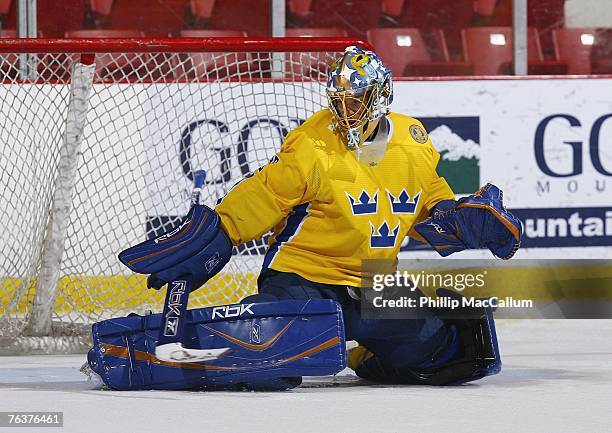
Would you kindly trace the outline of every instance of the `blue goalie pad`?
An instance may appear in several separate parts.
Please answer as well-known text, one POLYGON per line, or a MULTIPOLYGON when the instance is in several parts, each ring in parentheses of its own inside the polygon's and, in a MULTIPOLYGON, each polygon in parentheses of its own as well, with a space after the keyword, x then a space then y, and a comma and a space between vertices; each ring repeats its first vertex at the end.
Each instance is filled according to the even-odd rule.
MULTIPOLYGON (((488 307, 459 307, 455 308, 430 309, 450 332, 447 340, 427 361, 416 367, 401 366, 403 359, 397 355, 400 351, 394 352, 390 358, 381 359, 377 354, 360 360, 357 351, 353 356, 353 367, 357 375, 365 379, 393 383, 398 383, 439 386, 460 384, 473 381, 499 373, 502 367, 492 308, 488 307)), ((461 302, 462 295, 447 289, 439 289, 435 292, 439 298, 447 297, 461 302)))
POLYGON ((206 349, 230 348, 230 352, 216 360, 194 363, 185 363, 161 361, 154 356, 162 314, 116 318, 95 323, 92 328, 93 346, 88 355, 90 368, 99 375, 108 387, 116 390, 240 389, 270 390, 287 389, 299 385, 301 376, 315 376, 336 374, 347 366, 343 318, 339 304, 330 300, 292 301, 248 303, 187 310, 185 331, 182 343, 185 347, 206 349))

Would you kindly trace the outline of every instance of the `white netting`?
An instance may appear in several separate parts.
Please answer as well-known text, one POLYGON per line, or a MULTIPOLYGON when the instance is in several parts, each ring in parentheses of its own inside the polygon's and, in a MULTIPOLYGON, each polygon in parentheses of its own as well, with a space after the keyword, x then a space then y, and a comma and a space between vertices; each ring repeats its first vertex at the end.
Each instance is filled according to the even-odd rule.
MULTIPOLYGON (((0 192, 0 352, 83 350, 89 342, 89 326, 94 321, 131 312, 160 311, 164 294, 145 289, 145 277, 134 275, 117 261, 117 252, 171 227, 188 210, 192 170, 207 170, 207 184, 203 192, 204 201, 212 207, 240 177, 266 163, 276 153, 285 134, 326 103, 324 91, 325 69, 339 52, 304 52, 282 53, 252 51, 245 53, 131 53, 96 54, 93 83, 87 97, 88 107, 83 134, 66 129, 67 119, 74 117, 76 66, 80 53, 44 54, 0 54, 0 192), (77 140, 76 152, 68 150, 66 134, 77 140), (75 164, 76 174, 71 175, 69 165, 75 164)), ((235 256, 221 274, 190 297, 190 308, 235 301, 254 290, 264 248, 262 242, 236 248, 235 256)))

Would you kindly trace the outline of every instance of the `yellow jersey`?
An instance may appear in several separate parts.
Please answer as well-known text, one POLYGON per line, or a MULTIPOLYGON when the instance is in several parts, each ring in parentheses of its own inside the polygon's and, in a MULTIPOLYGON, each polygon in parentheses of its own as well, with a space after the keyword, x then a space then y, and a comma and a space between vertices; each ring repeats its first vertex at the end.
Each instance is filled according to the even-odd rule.
POLYGON ((222 227, 235 245, 258 239, 273 228, 263 267, 297 274, 313 282, 360 287, 369 285, 370 279, 362 265, 362 260, 375 259, 396 260, 403 239, 408 235, 421 239, 411 227, 429 216, 430 211, 440 200, 453 199, 454 195, 444 178, 438 176, 436 168, 440 155, 433 147, 421 123, 417 119, 394 113, 387 115, 388 140, 383 158, 377 165, 369 165, 358 159, 356 152, 348 149, 331 127, 332 113, 326 109, 316 113, 300 126, 288 134, 278 154, 266 165, 248 175, 233 188, 216 207, 222 227))

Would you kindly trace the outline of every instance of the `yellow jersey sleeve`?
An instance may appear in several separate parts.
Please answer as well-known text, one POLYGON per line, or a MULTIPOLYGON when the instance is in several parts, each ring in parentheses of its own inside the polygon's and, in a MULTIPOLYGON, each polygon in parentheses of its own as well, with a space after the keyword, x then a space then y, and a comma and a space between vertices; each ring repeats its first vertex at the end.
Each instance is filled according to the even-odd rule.
POLYGON ((296 130, 288 134, 279 152, 269 163, 249 174, 235 185, 215 208, 221 219, 221 225, 235 246, 259 238, 287 216, 295 206, 311 201, 316 193, 311 174, 314 166, 314 157, 308 136, 296 130))

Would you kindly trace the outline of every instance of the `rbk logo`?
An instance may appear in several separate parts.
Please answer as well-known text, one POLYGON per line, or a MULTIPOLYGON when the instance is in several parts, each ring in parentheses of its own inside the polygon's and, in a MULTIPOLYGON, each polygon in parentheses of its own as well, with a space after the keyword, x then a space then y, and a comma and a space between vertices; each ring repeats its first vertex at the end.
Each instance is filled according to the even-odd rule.
POLYGON ((237 305, 231 305, 215 307, 213 308, 212 319, 218 318, 222 318, 238 317, 243 315, 247 313, 254 316, 254 312, 250 308, 255 304, 239 304, 237 305))
POLYGON ((182 296, 185 292, 186 286, 186 281, 182 280, 178 280, 171 282, 172 286, 170 290, 168 308, 169 306, 169 310, 165 317, 169 317, 173 314, 177 316, 181 316, 180 310, 182 306, 182 301, 181 303, 182 296))
POLYGON ((178 233, 187 225, 192 221, 190 219, 186 219, 184 222, 177 227, 171 231, 162 235, 155 239, 154 240, 155 243, 159 243, 165 240, 167 240, 178 233))
POLYGON ((370 243, 370 248, 393 248, 399 233, 400 223, 398 222, 392 233, 388 224, 385 220, 382 225, 378 228, 374 228, 376 227, 370 223, 371 230, 370 243))
POLYGON ((219 252, 216 252, 204 263, 206 271, 210 273, 214 267, 218 265, 220 261, 220 257, 219 252))
POLYGON ((346 194, 352 209, 353 215, 368 215, 377 213, 378 195, 378 189, 372 198, 367 191, 363 190, 362 191, 358 199, 354 199, 347 191, 346 194))
POLYGON ((259 344, 260 342, 261 344, 261 332, 260 325, 258 324, 253 324, 251 331, 251 342, 259 344))
POLYGON ((166 319, 164 331, 164 336, 170 337, 178 335, 177 334, 178 326, 179 322, 179 318, 177 317, 169 317, 166 319))
POLYGON ((387 190, 388 197, 394 214, 415 214, 421 194, 420 190, 411 200, 409 195, 404 188, 402 189, 398 197, 394 196, 391 192, 387 190))
POLYGON ((444 233, 445 233, 445 231, 439 224, 432 222, 428 223, 428 225, 432 226, 436 231, 436 232, 441 234, 444 233))
POLYGON ((176 336, 178 331, 181 313, 186 307, 182 301, 182 297, 186 289, 186 280, 176 280, 172 282, 169 294, 168 311, 165 316, 164 332, 164 336, 171 337, 176 336))

